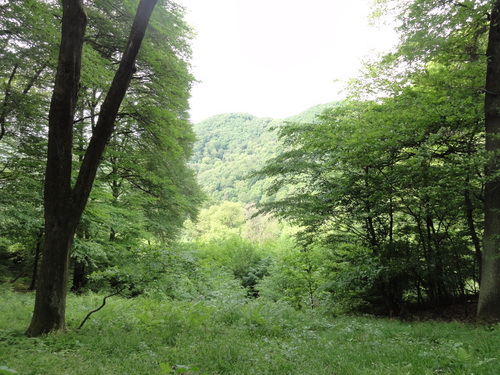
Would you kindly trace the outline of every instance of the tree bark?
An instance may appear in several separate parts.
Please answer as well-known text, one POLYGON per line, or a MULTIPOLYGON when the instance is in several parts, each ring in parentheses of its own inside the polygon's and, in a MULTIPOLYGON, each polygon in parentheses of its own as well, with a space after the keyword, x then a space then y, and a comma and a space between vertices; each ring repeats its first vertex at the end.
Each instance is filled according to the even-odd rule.
POLYGON ((78 260, 74 260, 73 274, 73 278, 71 290, 73 292, 80 292, 82 288, 86 285, 87 281, 86 272, 85 262, 83 261, 78 260))
POLYGON ((73 133, 74 115, 78 93, 83 41, 86 24, 86 17, 82 0, 63 0, 62 36, 56 77, 49 115, 49 137, 44 199, 45 207, 45 241, 44 254, 41 264, 34 311, 30 326, 26 332, 27 336, 38 336, 48 332, 65 329, 65 313, 69 259, 73 237, 88 199, 103 152, 114 128, 115 119, 133 74, 135 61, 151 15, 157 0, 141 0, 121 62, 103 104, 76 181, 74 188, 71 188, 73 133))
MULTIPOLYGON (((470 191, 466 188, 464 191, 464 197, 466 213, 467 225, 469 230, 469 234, 475 250, 475 257, 478 267, 478 272, 477 281, 480 286, 481 265, 482 259, 482 255, 481 242, 479 237, 477 233, 474 221, 474 209, 470 195, 470 191)), ((467 183, 469 182, 467 178, 467 183)), ((473 273, 476 275, 476 272, 473 273)))
POLYGON ((488 154, 488 160, 485 167, 486 177, 484 211, 485 216, 481 273, 481 283, 479 297, 477 317, 478 321, 488 323, 500 322, 500 179, 498 175, 500 168, 500 46, 500 0, 496 0, 493 4, 491 16, 487 53, 487 63, 485 105, 485 118, 486 150, 488 154))
POLYGON ((118 112, 120 106, 130 83, 135 67, 135 61, 141 45, 152 12, 158 0, 141 0, 138 7, 129 38, 118 69, 109 90, 101 107, 100 113, 81 167, 74 189, 74 205, 76 209, 82 212, 86 204, 100 161, 102 155, 114 129, 114 125, 118 112))
POLYGON ((71 174, 72 152, 73 120, 78 94, 83 43, 87 19, 82 0, 62 0, 63 12, 60 49, 55 81, 49 113, 49 133, 47 161, 44 190, 45 243, 36 294, 34 312, 27 336, 37 336, 55 330, 61 330, 65 328, 66 291, 68 278, 68 266, 71 243, 76 226, 74 225, 75 217, 71 207, 71 174))
POLYGON ((6 128, 5 127, 7 115, 9 111, 9 104, 11 93, 12 86, 12 82, 17 72, 18 66, 18 64, 16 64, 13 69, 12 73, 11 73, 6 86, 5 90, 5 94, 3 103, 2 108, 0 115, 0 140, 3 138, 6 132, 6 128))
POLYGON ((29 289, 30 291, 34 291, 35 290, 38 272, 38 265, 41 254, 42 243, 44 231, 43 227, 42 227, 39 232, 37 238, 35 250, 35 255, 33 263, 32 276, 30 285, 29 289))

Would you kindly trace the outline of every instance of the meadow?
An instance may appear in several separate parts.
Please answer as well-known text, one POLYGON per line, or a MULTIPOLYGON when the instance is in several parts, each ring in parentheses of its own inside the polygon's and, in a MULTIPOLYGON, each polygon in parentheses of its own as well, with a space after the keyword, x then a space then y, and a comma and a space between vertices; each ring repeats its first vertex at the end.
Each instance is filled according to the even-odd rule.
POLYGON ((103 309, 92 315, 81 329, 77 329, 86 314, 102 304, 102 296, 93 294, 81 296, 70 295, 68 301, 67 331, 36 338, 27 338, 24 334, 29 321, 33 303, 33 294, 14 292, 9 285, 0 285, 0 374, 15 373, 29 375, 167 374, 174 373, 197 374, 270 374, 274 375, 295 374, 325 375, 378 374, 500 374, 500 326, 476 326, 469 323, 432 321, 410 322, 366 316, 327 317, 323 314, 297 311, 286 304, 249 300, 232 300, 225 299, 194 302, 158 300, 140 297, 132 299, 117 297, 110 298, 103 309))

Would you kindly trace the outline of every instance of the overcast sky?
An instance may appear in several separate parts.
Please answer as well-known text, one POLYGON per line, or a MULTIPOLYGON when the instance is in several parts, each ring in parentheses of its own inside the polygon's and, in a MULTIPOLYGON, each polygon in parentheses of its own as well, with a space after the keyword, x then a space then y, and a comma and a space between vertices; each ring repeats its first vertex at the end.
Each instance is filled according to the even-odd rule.
POLYGON ((345 82, 359 71, 361 59, 376 50, 387 49, 395 40, 393 33, 369 26, 368 17, 372 0, 176 0, 188 9, 187 20, 198 33, 193 43, 193 73, 199 82, 193 88, 190 102, 192 122, 196 123, 212 115, 233 112, 245 112, 261 117, 284 118, 297 114, 314 105, 330 102, 341 98, 345 82))

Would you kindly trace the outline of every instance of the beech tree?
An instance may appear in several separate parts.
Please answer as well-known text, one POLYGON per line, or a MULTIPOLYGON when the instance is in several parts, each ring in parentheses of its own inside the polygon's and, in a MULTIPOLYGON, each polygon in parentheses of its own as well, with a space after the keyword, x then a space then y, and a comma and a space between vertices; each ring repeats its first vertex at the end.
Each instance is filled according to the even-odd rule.
MULTIPOLYGON (((495 37, 485 59, 488 17, 493 1, 455 2, 437 0, 379 1, 395 7, 394 15, 400 18, 401 42, 395 52, 368 66, 367 72, 354 87, 353 99, 325 113, 313 124, 288 124, 280 129, 279 134, 287 149, 261 171, 262 175, 276 177, 269 192, 281 191, 283 186, 296 186, 287 197, 264 204, 263 209, 295 222, 305 229, 303 236, 310 241, 324 240, 338 254, 344 241, 363 254, 341 254, 340 259, 367 272, 351 272, 345 267, 332 273, 335 279, 342 273, 348 276, 336 283, 331 292, 343 285, 352 290, 364 290, 363 297, 380 305, 382 300, 394 314, 400 309, 403 297, 410 300, 446 303, 476 291, 478 258, 483 265, 480 300, 490 292, 493 296, 487 303, 495 315, 500 311, 494 301, 499 294, 498 221, 493 216, 500 211, 492 202, 498 189, 494 182, 498 172, 497 136, 486 118, 487 148, 491 156, 486 179, 490 185, 491 199, 486 198, 483 211, 494 210, 485 216, 486 226, 491 225, 491 249, 482 251, 480 241, 483 225, 482 204, 484 152, 484 116, 500 85, 485 75, 487 64, 495 64, 493 53, 500 39, 495 37), (493 97, 484 105, 484 92, 493 97)), ((494 103, 489 115, 495 120, 498 116, 498 103, 494 103)), ((483 240, 488 241, 488 229, 483 240)), ((478 318, 482 315, 480 302, 478 318)), ((498 26, 498 19, 491 24, 498 26)))
POLYGON ((152 13, 158 0, 140 0, 129 37, 118 68, 102 105, 75 182, 72 184, 73 134, 74 118, 80 84, 80 77, 82 54, 87 18, 82 0, 62 0, 63 10, 60 47, 55 81, 49 113, 49 128, 47 162, 45 175, 44 198, 44 207, 45 229, 44 254, 41 263, 33 316, 26 334, 30 336, 37 336, 55 330, 61 330, 65 328, 66 293, 68 281, 68 267, 72 241, 90 193, 102 155, 113 132, 117 114, 130 82, 135 69, 135 62, 152 13))
POLYGON ((423 70, 430 61, 457 61, 466 62, 472 70, 482 81, 481 85, 468 86, 471 97, 480 92, 484 95, 483 114, 482 118, 485 141, 483 148, 487 153, 484 168, 484 200, 483 204, 484 230, 482 241, 481 280, 477 316, 478 321, 487 322, 500 322, 500 196, 498 192, 500 187, 499 173, 500 169, 499 151, 500 147, 500 117, 499 113, 500 101, 499 95, 500 83, 500 2, 495 0, 459 1, 433 0, 414 0, 410 1, 392 0, 384 0, 377 3, 380 7, 394 10, 388 14, 395 15, 401 22, 400 30, 401 42, 396 53, 392 56, 394 64, 393 68, 403 61, 402 69, 385 69, 390 75, 396 70, 402 72, 404 76, 408 71, 423 70))
POLYGON ((389 98, 380 103, 355 101, 342 104, 324 113, 315 124, 286 124, 278 132, 287 149, 282 154, 268 163, 261 173, 275 178, 270 192, 280 191, 283 186, 295 186, 285 197, 262 204, 261 209, 293 222, 302 228, 301 239, 304 243, 321 243, 332 251, 329 288, 333 298, 358 298, 370 304, 372 309, 383 309, 384 313, 403 314, 406 302, 442 304, 464 297, 471 292, 470 280, 477 280, 472 239, 478 233, 467 225, 469 212, 465 207, 465 194, 471 198, 471 219, 476 225, 479 212, 476 196, 480 194, 475 173, 480 165, 473 154, 481 138, 474 119, 480 102, 476 99, 468 101, 466 90, 449 90, 446 85, 459 83, 459 78, 441 74, 441 69, 434 69, 396 98, 389 98), (471 105, 459 120, 455 115, 465 99, 471 105), (442 87, 429 88, 429 84, 438 85, 442 87))
POLYGON ((500 179, 499 175, 500 169, 500 74, 500 0, 495 0, 492 6, 488 39, 485 97, 485 124, 486 140, 485 149, 489 153, 485 169, 487 179, 485 185, 484 197, 485 197, 484 205, 485 223, 483 241, 483 254, 481 278, 481 284, 478 307, 478 320, 486 322, 500 322, 500 179))

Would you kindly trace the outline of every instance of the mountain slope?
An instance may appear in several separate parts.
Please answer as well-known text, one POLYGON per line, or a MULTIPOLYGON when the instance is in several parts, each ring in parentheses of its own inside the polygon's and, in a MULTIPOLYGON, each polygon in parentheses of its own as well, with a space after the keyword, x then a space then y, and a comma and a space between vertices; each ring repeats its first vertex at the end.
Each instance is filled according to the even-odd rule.
MULTIPOLYGON (((249 114, 239 113, 231 113, 213 116, 193 126, 198 139, 194 147, 194 153, 190 163, 191 167, 196 171, 200 184, 209 197, 215 201, 230 201, 246 203, 259 203, 263 198, 265 189, 269 181, 265 179, 253 178, 247 178, 252 171, 260 169, 266 161, 276 155, 279 151, 275 128, 283 124, 284 120, 276 120, 269 118, 259 118, 249 114)), ((314 117, 335 103, 316 106, 286 120, 296 122, 314 122, 314 117)))

